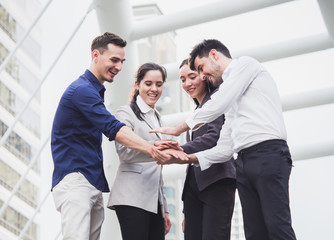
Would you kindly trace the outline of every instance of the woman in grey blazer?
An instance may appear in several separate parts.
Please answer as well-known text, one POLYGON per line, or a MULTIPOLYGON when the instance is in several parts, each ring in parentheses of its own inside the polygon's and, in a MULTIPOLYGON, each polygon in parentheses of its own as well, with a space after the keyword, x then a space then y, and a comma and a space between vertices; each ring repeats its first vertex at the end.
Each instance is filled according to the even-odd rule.
MULTIPOLYGON (((162 174, 162 166, 157 164, 155 160, 148 155, 128 148, 116 142, 115 143, 120 162, 118 170, 110 195, 108 203, 109 208, 115 210, 119 221, 123 240, 163 240, 168 232, 171 226, 168 214, 166 200, 164 196, 162 174)), ((116 115, 117 119, 124 123, 133 130, 136 134, 149 141, 153 142, 157 140, 161 140, 162 135, 149 133, 149 130, 161 126, 160 116, 155 108, 155 104, 161 96, 163 89, 163 85, 166 79, 166 70, 160 65, 153 63, 145 63, 138 69, 135 84, 135 89, 130 106, 123 106, 118 109, 116 115)))
MULTIPOLYGON (((184 226, 185 240, 230 240, 231 222, 234 206, 236 186, 236 172, 234 160, 223 163, 217 163, 202 172, 199 166, 191 165, 188 166, 182 197, 184 204, 185 224, 184 226)), ((215 146, 219 137, 222 126, 224 122, 224 115, 222 115, 215 120, 202 126, 202 127, 191 133, 187 132, 187 143, 182 146, 185 153, 190 154, 208 149, 215 146)), ((212 85, 208 82, 201 80, 197 72, 191 70, 186 59, 180 64, 180 76, 182 87, 193 99, 198 107, 195 108, 201 108, 215 91, 212 85)))

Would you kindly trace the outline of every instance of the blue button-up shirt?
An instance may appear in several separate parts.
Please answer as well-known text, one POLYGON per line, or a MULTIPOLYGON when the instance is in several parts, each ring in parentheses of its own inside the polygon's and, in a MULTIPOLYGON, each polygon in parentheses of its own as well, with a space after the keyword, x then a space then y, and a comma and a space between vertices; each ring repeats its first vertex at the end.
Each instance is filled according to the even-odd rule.
POLYGON ((105 88, 89 70, 85 70, 87 71, 82 75, 67 88, 61 98, 54 119, 52 130, 51 143, 51 147, 54 164, 54 169, 52 181, 52 188, 58 184, 67 174, 74 172, 79 172, 83 174, 90 183, 98 189, 104 192, 109 192, 108 184, 104 174, 102 150, 101 146, 102 142, 102 133, 111 141, 115 139, 116 134, 121 127, 125 125, 119 121, 105 108, 104 101, 104 96, 105 88))

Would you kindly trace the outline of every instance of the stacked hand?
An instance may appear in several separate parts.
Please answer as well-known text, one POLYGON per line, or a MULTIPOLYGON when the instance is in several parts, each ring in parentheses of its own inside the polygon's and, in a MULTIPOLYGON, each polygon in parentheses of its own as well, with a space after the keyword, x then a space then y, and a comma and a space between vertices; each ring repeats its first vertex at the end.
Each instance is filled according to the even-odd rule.
MULTIPOLYGON (((180 164, 191 163, 198 163, 197 157, 194 154, 188 155, 184 153, 182 148, 178 142, 171 140, 160 140, 155 142, 155 146, 153 151, 156 152, 151 156, 156 159, 158 164, 169 164, 176 163, 180 164), (157 157, 153 156, 156 155, 157 157)), ((189 129, 189 128, 185 122, 173 127, 163 127, 154 129, 149 132, 151 133, 158 133, 170 135, 177 136, 189 129)))
POLYGON ((155 144, 155 151, 157 151, 157 154, 166 156, 162 158, 157 157, 157 158, 153 156, 157 161, 158 164, 170 164, 174 163, 183 164, 188 163, 189 157, 186 153, 184 153, 182 148, 178 142, 177 141, 169 140, 157 140, 159 141, 155 141, 154 146, 155 144))
POLYGON ((158 147, 159 150, 170 149, 180 150, 183 151, 182 147, 181 146, 177 141, 171 140, 157 140, 154 142, 154 146, 158 147))

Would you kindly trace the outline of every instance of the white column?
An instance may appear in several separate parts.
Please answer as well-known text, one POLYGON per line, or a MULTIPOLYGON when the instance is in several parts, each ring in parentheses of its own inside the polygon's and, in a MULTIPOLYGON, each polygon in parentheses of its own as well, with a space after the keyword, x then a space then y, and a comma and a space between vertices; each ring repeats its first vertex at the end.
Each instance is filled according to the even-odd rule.
MULTIPOLYGON (((118 35, 127 41, 127 45, 125 49, 126 53, 125 60, 122 71, 116 76, 113 83, 106 83, 105 86, 107 89, 105 97, 105 103, 109 111, 113 113, 119 106, 127 104, 130 91, 133 85, 135 72, 138 66, 137 48, 135 42, 129 40, 129 36, 133 22, 133 18, 132 7, 129 0, 95 0, 94 2, 101 33, 107 32, 112 32, 118 35)), ((114 146, 114 142, 110 142, 104 137, 103 145, 104 167, 110 188, 112 186, 113 182, 119 162, 117 154, 114 146)), ((118 220, 114 211, 106 208, 105 211, 105 219, 102 227, 101 240, 107 240, 111 239, 116 240, 121 240, 121 237, 118 220)), ((110 194, 104 194, 105 204, 107 201, 110 194)))
POLYGON ((330 36, 333 43, 334 43, 334 14, 333 16, 334 8, 334 1, 330 0, 318 0, 318 4, 320 8, 327 30, 330 36))
POLYGON ((254 0, 250 1, 238 0, 228 1, 217 1, 198 7, 190 7, 189 9, 172 13, 141 21, 136 23, 130 37, 134 40, 162 33, 196 25, 211 21, 228 17, 264 8, 291 1, 292 0, 254 0))

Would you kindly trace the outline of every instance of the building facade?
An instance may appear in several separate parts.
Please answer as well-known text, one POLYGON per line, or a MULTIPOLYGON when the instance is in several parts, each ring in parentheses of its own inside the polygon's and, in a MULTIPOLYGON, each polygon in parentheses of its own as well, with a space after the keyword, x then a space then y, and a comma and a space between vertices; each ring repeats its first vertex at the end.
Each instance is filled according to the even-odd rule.
MULTIPOLYGON (((38 86, 41 79, 41 33, 40 28, 36 26, 0 74, 0 138, 4 135, 7 130, 14 122, 19 113, 21 112, 32 94, 38 86)), ((40 148, 40 95, 36 94, 30 105, 24 112, 6 141, 0 148, 0 208, 9 198, 11 193, 23 174, 27 171, 29 163, 33 160, 40 148)), ((38 206, 40 178, 40 171, 38 161, 36 161, 17 191, 0 217, 0 239, 13 240, 18 238, 25 227, 27 229, 22 239, 33 240, 38 238, 38 229, 39 225, 38 214, 31 223, 29 221, 34 214, 38 206)), ((6 58, 13 50, 17 44, 22 38, 41 9, 41 3, 37 0, 28 1, 10 0, 0 0, 0 64, 2 64, 6 58)))
POLYGON ((238 193, 236 190, 236 194, 234 210, 232 219, 231 236, 231 240, 245 240, 244 230, 243 225, 243 220, 241 204, 239 198, 238 193))

